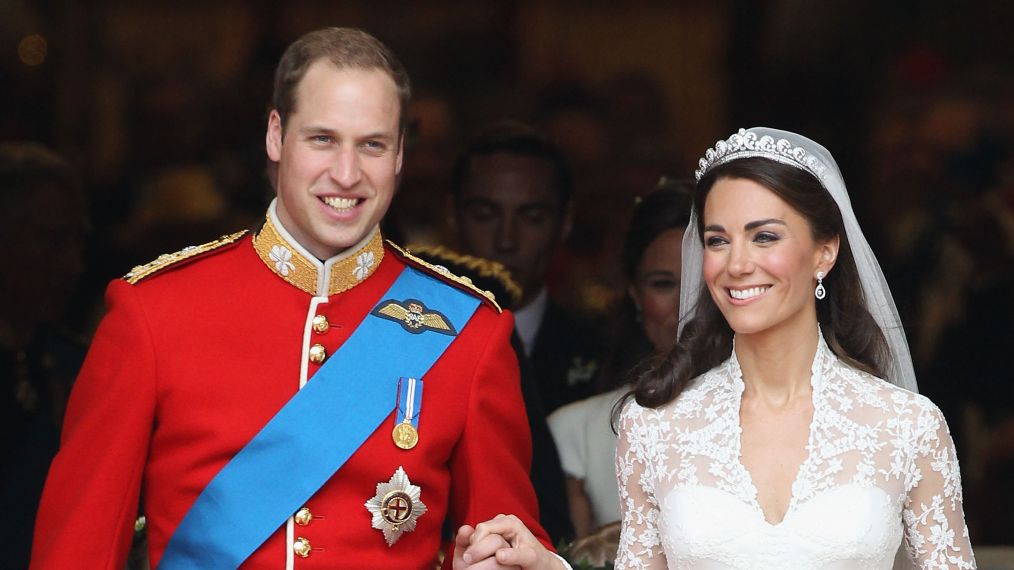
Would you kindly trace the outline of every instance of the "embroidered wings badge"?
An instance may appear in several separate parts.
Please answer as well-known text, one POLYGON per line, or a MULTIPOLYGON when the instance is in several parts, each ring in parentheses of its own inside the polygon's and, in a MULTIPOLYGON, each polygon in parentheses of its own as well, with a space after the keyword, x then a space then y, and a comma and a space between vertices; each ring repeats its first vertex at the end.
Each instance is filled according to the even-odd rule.
POLYGON ((427 331, 453 336, 458 333, 446 317, 438 311, 429 309, 420 300, 410 299, 400 302, 392 299, 388 299, 378 304, 371 314, 375 316, 399 323, 405 331, 415 334, 420 334, 427 331))

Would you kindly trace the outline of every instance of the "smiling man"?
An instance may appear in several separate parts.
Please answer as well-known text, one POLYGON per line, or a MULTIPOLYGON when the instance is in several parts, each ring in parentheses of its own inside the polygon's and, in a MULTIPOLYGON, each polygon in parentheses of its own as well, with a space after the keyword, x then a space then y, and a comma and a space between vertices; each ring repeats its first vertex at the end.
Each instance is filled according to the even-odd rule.
POLYGON ((160 568, 425 568, 437 559, 445 517, 461 528, 447 566, 512 564, 532 568, 564 567, 546 548, 528 476, 530 445, 518 380, 518 364, 509 343, 512 320, 489 295, 457 277, 421 262, 381 238, 378 226, 392 199, 402 161, 405 110, 410 92, 407 74, 392 52, 362 30, 331 28, 309 33, 290 46, 279 63, 266 135, 266 154, 276 165, 276 195, 260 228, 178 251, 136 268, 108 287, 108 309, 71 398, 60 451, 51 468, 36 527, 32 568, 123 568, 139 508, 146 516, 151 564, 160 568), (498 513, 515 513, 505 522, 498 513))

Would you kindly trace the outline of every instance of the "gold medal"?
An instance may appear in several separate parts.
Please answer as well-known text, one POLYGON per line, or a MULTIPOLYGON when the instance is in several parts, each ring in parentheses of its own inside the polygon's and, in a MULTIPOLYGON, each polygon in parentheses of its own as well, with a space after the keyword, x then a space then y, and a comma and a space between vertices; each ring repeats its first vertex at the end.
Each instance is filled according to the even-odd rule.
POLYGON ((403 450, 409 450, 415 447, 419 441, 418 425, 419 411, 421 407, 422 383, 413 378, 402 377, 399 381, 395 415, 395 425, 392 431, 392 440, 397 447, 403 450))
POLYGON ((397 424, 392 432, 392 438, 396 446, 404 450, 413 449, 418 442, 418 435, 417 431, 407 419, 404 422, 397 424))

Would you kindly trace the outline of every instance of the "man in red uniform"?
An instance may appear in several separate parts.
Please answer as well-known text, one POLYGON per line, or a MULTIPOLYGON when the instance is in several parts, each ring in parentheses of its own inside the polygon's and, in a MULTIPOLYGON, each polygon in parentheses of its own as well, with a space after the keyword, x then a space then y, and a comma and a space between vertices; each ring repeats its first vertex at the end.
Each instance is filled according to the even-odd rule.
POLYGON ((36 524, 32 568, 123 568, 142 496, 153 568, 430 568, 436 560, 444 517, 461 526, 455 538, 453 567, 564 568, 564 562, 547 550, 527 475, 530 450, 515 357, 508 342, 513 318, 466 281, 422 263, 381 238, 378 225, 391 202, 401 164, 408 77, 395 56, 374 38, 358 30, 330 28, 308 34, 289 47, 279 65, 266 136, 267 155, 277 164, 277 196, 257 233, 242 232, 159 258, 109 285, 107 315, 100 326, 69 404, 60 451, 51 468, 36 524))

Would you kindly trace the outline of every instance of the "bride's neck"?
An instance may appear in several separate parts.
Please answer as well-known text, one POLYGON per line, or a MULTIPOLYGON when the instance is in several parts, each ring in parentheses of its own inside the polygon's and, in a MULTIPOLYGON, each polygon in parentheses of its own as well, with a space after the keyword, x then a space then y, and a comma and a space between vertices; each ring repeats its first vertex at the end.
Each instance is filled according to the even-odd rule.
POLYGON ((818 344, 817 324, 813 322, 811 326, 794 326, 789 330, 770 330, 752 334, 736 334, 735 347, 736 355, 742 371, 745 387, 744 398, 757 398, 775 406, 785 405, 799 396, 811 393, 811 368, 818 344))

